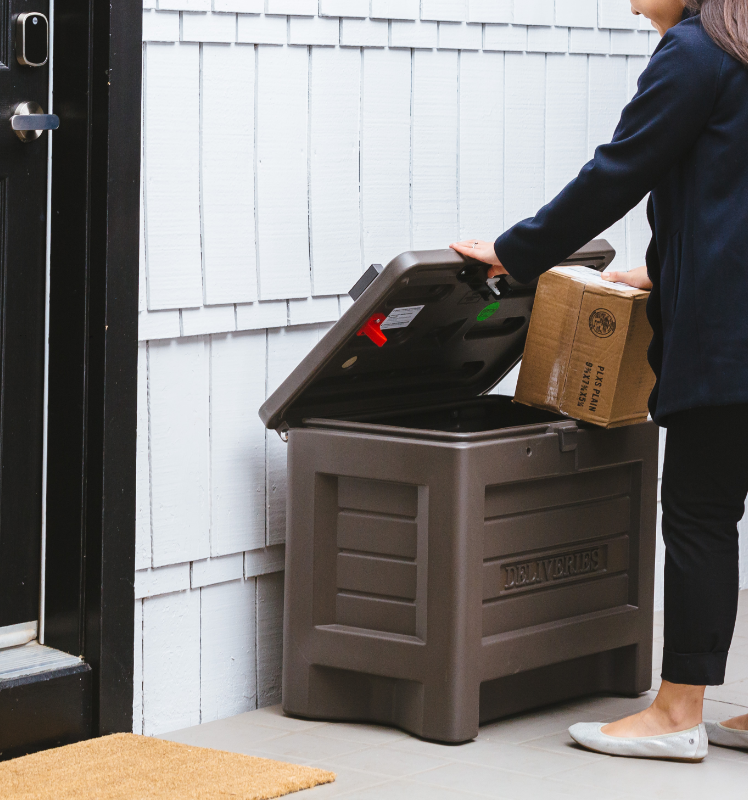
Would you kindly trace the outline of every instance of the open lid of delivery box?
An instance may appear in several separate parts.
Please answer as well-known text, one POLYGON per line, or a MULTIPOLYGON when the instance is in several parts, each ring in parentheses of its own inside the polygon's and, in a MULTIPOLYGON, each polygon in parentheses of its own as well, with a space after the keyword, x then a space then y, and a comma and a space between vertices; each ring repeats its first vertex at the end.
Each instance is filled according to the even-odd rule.
MULTIPOLYGON (((372 266, 350 292, 355 302, 261 407, 259 414, 266 427, 282 432, 301 425, 305 417, 359 419, 378 412, 453 403, 488 393, 522 358, 537 282, 522 285, 507 276, 486 282, 487 266, 448 250, 405 252, 384 267, 372 266)), ((602 271, 613 259, 616 253, 606 240, 594 240, 562 263, 569 265, 585 265, 602 271)))

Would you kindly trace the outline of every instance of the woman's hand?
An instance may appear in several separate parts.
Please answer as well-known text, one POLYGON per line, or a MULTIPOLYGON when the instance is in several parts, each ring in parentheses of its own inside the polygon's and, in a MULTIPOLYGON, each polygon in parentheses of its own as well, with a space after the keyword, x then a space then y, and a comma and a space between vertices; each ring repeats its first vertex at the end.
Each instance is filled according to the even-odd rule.
POLYGON ((471 239, 450 244, 450 247, 462 255, 492 265, 488 273, 488 278, 509 274, 503 266, 496 255, 493 243, 471 239))
POLYGON ((650 290, 654 287, 649 278, 646 265, 627 271, 611 271, 602 273, 602 278, 607 281, 620 282, 639 289, 650 290))

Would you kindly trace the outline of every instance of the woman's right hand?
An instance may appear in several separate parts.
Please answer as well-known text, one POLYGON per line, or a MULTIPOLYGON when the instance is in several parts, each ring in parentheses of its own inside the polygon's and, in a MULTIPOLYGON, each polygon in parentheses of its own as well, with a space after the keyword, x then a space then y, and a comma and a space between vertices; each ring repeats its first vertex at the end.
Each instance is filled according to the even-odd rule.
POLYGON ((651 290, 654 286, 649 278, 646 265, 627 271, 610 271, 602 273, 602 278, 607 281, 624 283, 635 288, 646 290, 651 290))

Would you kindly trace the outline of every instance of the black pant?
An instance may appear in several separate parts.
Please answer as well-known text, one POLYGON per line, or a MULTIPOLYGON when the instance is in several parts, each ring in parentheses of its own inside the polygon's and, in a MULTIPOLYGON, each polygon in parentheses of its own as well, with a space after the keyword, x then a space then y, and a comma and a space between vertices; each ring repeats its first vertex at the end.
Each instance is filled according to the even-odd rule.
POLYGON ((736 620, 739 586, 739 549, 737 524, 743 516, 748 486, 748 404, 685 410, 669 416, 662 485, 662 531, 666 548, 664 648, 662 678, 674 683, 697 685, 718 685, 724 682, 726 662, 736 620))

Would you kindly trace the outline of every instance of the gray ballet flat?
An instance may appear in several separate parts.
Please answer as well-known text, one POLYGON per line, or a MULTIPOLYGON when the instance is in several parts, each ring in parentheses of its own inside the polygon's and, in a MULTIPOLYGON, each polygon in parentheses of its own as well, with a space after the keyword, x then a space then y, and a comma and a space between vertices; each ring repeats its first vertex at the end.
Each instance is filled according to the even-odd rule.
POLYGON ((624 757, 661 759, 677 761, 694 762, 701 762, 707 755, 709 741, 704 723, 688 730, 655 736, 627 738, 615 737, 602 733, 602 728, 608 723, 579 723, 569 727, 569 733, 576 742, 587 749, 600 753, 624 757))
POLYGON ((724 747, 743 749, 748 750, 748 731, 742 731, 725 727, 719 722, 712 723, 708 722, 706 725, 709 743, 724 747))

